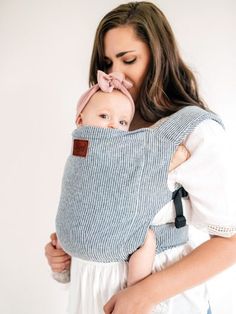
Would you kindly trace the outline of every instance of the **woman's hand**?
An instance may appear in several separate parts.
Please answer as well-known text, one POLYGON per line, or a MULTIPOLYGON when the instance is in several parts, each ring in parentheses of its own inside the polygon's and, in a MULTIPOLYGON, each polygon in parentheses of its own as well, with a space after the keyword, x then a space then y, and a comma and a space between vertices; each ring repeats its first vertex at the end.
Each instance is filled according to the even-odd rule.
POLYGON ((57 244, 57 238, 56 233, 52 233, 50 237, 51 238, 51 242, 47 243, 47 245, 45 247, 45 256, 47 257, 48 263, 50 266, 53 272, 61 272, 67 269, 70 269, 71 259, 71 258, 68 254, 63 251, 63 249, 58 249, 56 248, 57 244))
POLYGON ((105 314, 128 314, 126 313, 133 314, 150 314, 152 310, 155 305, 151 303, 150 299, 143 289, 138 284, 135 285, 120 291, 116 294, 107 302, 103 308, 105 314))

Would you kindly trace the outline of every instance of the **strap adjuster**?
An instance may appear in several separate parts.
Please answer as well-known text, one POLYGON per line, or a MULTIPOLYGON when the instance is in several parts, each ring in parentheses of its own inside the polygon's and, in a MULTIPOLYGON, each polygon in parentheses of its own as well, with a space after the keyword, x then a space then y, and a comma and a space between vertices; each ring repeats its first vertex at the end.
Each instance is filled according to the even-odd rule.
POLYGON ((185 216, 181 215, 183 216, 176 216, 175 221, 175 227, 177 228, 181 228, 185 226, 186 224, 186 220, 185 216))
POLYGON ((181 228, 185 226, 186 224, 186 219, 184 215, 183 214, 183 209, 181 197, 186 197, 188 196, 188 192, 182 187, 179 188, 179 189, 173 192, 172 197, 172 198, 174 202, 176 214, 175 223, 175 227, 177 228, 181 228))

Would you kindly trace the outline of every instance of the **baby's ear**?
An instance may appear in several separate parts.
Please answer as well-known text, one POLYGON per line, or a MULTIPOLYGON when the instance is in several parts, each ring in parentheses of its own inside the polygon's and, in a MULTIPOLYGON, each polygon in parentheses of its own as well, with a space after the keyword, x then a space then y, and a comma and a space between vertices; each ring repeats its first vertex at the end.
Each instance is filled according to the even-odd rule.
POLYGON ((78 116, 76 121, 76 125, 79 126, 82 124, 82 117, 80 113, 79 116, 78 116))

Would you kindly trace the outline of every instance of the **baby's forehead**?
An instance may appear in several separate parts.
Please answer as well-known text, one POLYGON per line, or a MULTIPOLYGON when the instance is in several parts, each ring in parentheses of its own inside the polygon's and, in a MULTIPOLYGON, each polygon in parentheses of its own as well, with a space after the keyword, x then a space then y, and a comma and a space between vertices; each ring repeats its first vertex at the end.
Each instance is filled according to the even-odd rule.
POLYGON ((123 97, 127 98, 127 96, 123 94, 120 90, 115 89, 111 92, 103 92, 102 90, 98 90, 91 98, 96 97, 102 99, 106 99, 111 97, 115 98, 113 97, 123 97))
POLYGON ((121 115, 127 118, 133 117, 133 106, 129 98, 119 90, 114 90, 110 93, 99 90, 99 91, 94 94, 90 99, 86 106, 88 110, 106 110, 110 111, 115 115, 121 115))
POLYGON ((88 102, 88 104, 92 102, 96 102, 96 104, 103 103, 104 105, 104 101, 107 101, 112 100, 112 102, 116 101, 117 99, 117 102, 121 102, 120 101, 129 103, 130 101, 127 96, 122 93, 121 91, 117 90, 113 90, 113 91, 109 93, 110 92, 104 92, 100 90, 98 90, 90 99, 88 102))

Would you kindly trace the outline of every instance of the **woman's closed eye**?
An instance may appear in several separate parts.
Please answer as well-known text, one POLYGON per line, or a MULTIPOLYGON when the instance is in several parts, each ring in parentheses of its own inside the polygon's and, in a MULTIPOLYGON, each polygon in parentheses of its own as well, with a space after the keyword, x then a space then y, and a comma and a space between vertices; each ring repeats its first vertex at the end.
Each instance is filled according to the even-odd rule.
MULTIPOLYGON (((105 68, 107 68, 107 69, 111 67, 113 63, 110 61, 106 59, 104 62, 105 68)), ((131 64, 135 63, 136 59, 137 58, 132 58, 134 59, 127 60, 123 60, 123 63, 126 64, 131 64)))
POLYGON ((133 64, 136 60, 136 58, 129 60, 124 60, 123 62, 126 64, 133 64))

